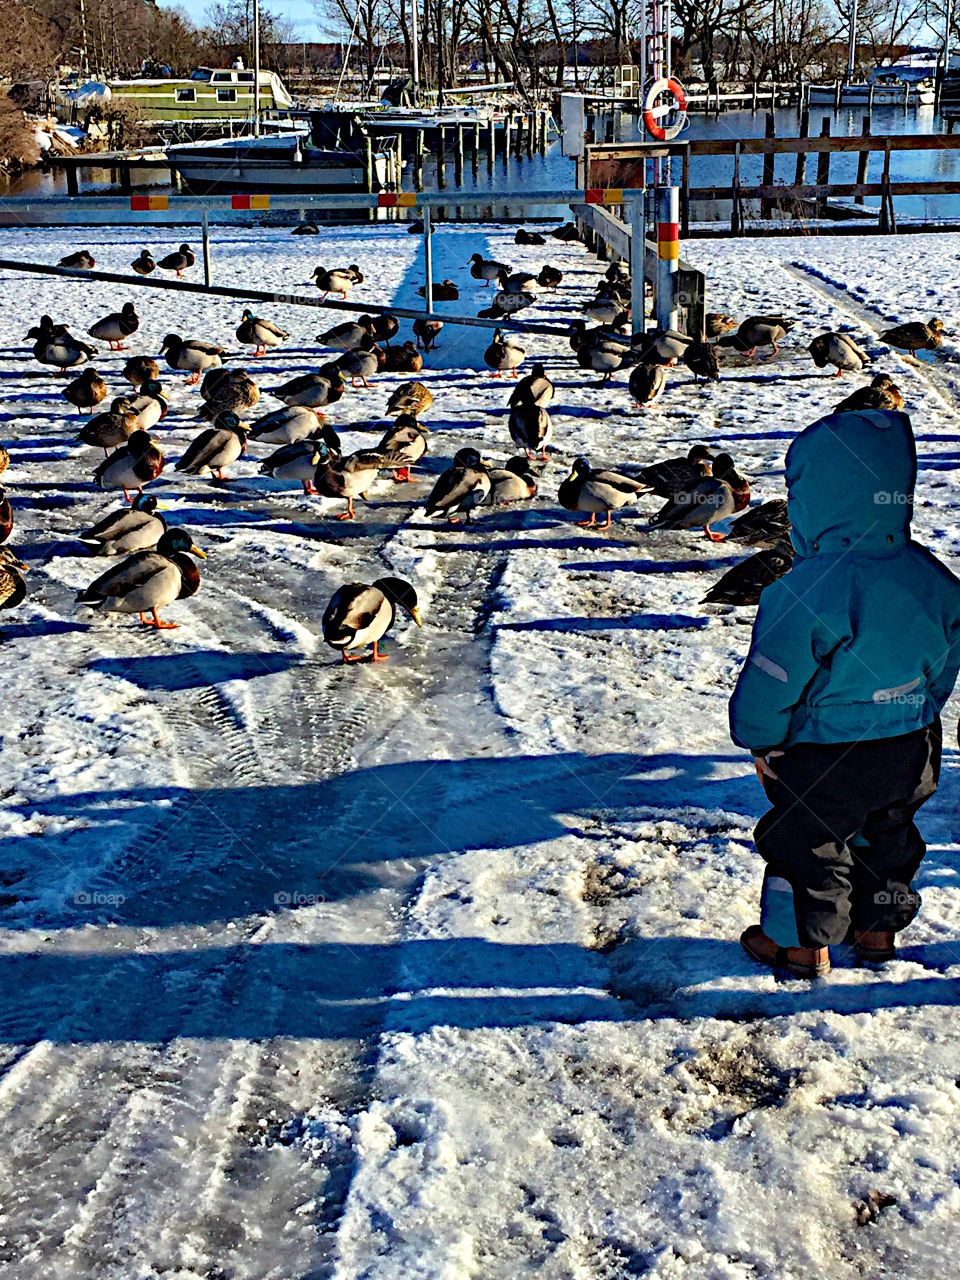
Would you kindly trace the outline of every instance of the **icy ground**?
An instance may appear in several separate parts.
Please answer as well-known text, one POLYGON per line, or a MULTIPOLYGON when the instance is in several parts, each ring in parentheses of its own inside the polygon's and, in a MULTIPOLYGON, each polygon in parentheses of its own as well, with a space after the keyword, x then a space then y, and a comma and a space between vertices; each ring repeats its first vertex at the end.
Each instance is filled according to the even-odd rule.
MULTIPOLYGON (((916 532, 957 568, 955 347, 920 367, 889 352, 876 336, 892 320, 958 316, 960 235, 897 239, 692 243, 687 252, 709 272, 710 306, 737 315, 783 309, 798 321, 779 357, 751 362, 726 352, 721 383, 700 390, 680 371, 654 412, 632 410, 623 374, 599 390, 559 338, 528 340, 557 382, 555 451, 531 508, 486 513, 470 528, 426 522, 416 502, 458 447, 476 442, 488 458, 507 458, 506 385, 482 369, 483 332, 448 328, 424 378, 434 391, 429 458, 411 487, 380 481, 353 525, 331 518, 340 508, 258 476, 259 446, 222 483, 165 473, 154 489, 208 552, 201 593, 169 610, 183 629, 160 635, 78 609, 73 596, 105 566, 84 556, 75 533, 115 505, 89 483, 97 455, 74 442, 78 420, 22 339, 42 311, 79 330, 134 296, 144 319, 134 349, 154 353, 168 329, 234 344, 241 306, 185 296, 7 275, 3 282, 0 416, 17 523, 12 542, 31 567, 29 601, 1 621, 3 850, 0 860, 0 1274, 7 1280, 349 1280, 508 1280, 937 1278, 954 1274, 960 1241, 960 1098, 955 1007, 960 997, 956 707, 948 708, 943 790, 925 810, 924 910, 898 963, 865 972, 841 954, 825 982, 780 981, 747 963, 735 938, 756 916, 760 869, 749 834, 763 803, 750 763, 727 739, 726 701, 748 641, 752 610, 721 614, 697 603, 735 553, 690 534, 649 537, 636 510, 605 536, 579 529, 555 499, 569 459, 582 452, 602 464, 654 461, 701 440, 731 449, 760 501, 782 492, 782 457, 794 434, 860 381, 817 372, 804 348, 822 328, 850 328, 905 390, 922 457, 916 532), (340 667, 319 636, 321 611, 335 586, 388 571, 411 578, 424 600, 425 628, 397 627, 386 666, 340 667)), ((232 228, 215 235, 214 280, 298 290, 316 264, 359 263, 368 279, 357 299, 412 304, 422 280, 419 239, 381 227, 327 231, 318 239, 232 228)), ((567 277, 535 314, 551 321, 574 315, 603 267, 579 245, 517 248, 509 231, 477 225, 438 233, 434 274, 458 280, 468 315, 487 298, 463 267, 474 250, 525 268, 552 261, 567 277)), ((281 351, 248 364, 265 388, 320 362, 313 336, 339 317, 278 304, 269 314, 296 335, 281 351)), ((397 376, 379 376, 371 390, 351 392, 329 414, 350 448, 373 443, 397 376)), ((124 270, 145 242, 158 254, 182 238, 102 229, 92 247, 102 267, 124 270)), ((172 460, 196 430, 197 392, 169 372, 174 410, 157 435, 172 460)), ((51 262, 84 242, 59 230, 0 235, 4 255, 51 262)), ((121 354, 97 361, 119 394, 121 354)))

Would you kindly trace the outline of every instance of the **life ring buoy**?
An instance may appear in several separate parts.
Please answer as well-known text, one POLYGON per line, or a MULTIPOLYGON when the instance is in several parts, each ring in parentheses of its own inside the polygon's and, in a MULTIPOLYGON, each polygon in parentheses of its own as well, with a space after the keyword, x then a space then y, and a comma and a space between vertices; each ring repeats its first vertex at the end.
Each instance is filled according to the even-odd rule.
POLYGON ((648 89, 644 99, 643 122, 648 135, 658 141, 668 141, 676 138, 685 126, 687 121, 687 101, 685 91, 679 81, 672 77, 654 81, 648 89), (660 124, 653 114, 659 97, 667 93, 672 97, 676 114, 673 120, 667 125, 660 124))

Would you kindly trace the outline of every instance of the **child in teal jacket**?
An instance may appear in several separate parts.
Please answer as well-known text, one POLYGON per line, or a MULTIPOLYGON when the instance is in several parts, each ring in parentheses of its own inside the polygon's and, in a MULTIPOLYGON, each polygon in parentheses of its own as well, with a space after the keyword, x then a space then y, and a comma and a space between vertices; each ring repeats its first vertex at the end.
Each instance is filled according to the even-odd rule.
POLYGON ((729 705, 732 740, 752 752, 772 806, 755 831, 758 850, 767 863, 760 925, 746 931, 741 941, 756 960, 812 977, 830 969, 828 947, 851 934, 863 958, 880 961, 894 955, 893 936, 915 916, 920 901, 911 883, 925 851, 913 815, 937 787, 940 762, 939 714, 960 670, 960 582, 931 554, 911 539, 910 525, 917 464, 913 434, 906 414, 879 410, 831 415, 799 434, 787 454, 788 505, 796 556, 791 571, 763 592, 748 657, 729 705))

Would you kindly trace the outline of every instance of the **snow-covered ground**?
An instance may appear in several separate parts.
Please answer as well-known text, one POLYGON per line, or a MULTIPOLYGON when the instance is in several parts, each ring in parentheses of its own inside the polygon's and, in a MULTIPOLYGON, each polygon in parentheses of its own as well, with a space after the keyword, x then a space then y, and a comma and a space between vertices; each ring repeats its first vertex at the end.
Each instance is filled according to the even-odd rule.
MULTIPOLYGON (((942 1277, 960 1243, 960 1100, 956 1053, 960 991, 956 706, 949 707, 943 789, 924 811, 923 911, 898 962, 870 972, 838 953, 833 975, 817 984, 780 980, 749 965, 735 939, 756 917, 760 870, 749 835, 764 802, 749 761, 728 743, 725 705, 748 640, 752 611, 716 612, 698 602, 735 553, 690 534, 644 534, 645 504, 604 535, 579 529, 555 498, 572 456, 609 464, 652 462, 702 441, 731 449, 759 501, 779 494, 788 442, 861 379, 832 380, 804 352, 817 331, 849 327, 905 390, 922 457, 916 533, 957 568, 955 345, 935 364, 907 363, 877 338, 890 321, 957 315, 959 235, 889 239, 691 243, 685 251, 709 273, 710 307, 738 315, 782 309, 798 321, 779 357, 749 362, 727 351, 721 382, 701 389, 679 371, 655 411, 633 410, 623 374, 598 389, 559 337, 526 341, 557 382, 555 451, 531 507, 483 513, 469 528, 425 521, 417 502, 458 447, 476 443, 488 459, 510 457, 503 384, 482 368, 483 331, 447 327, 423 377, 434 392, 429 455, 411 487, 378 481, 352 525, 332 519, 340 507, 260 477, 256 446, 223 483, 166 472, 153 488, 208 554, 201 593, 169 610, 183 629, 161 634, 83 611, 73 598, 105 565, 84 555, 75 533, 115 505, 89 483, 97 456, 74 441, 79 422, 22 338, 43 311, 79 330, 134 296, 144 320, 133 349, 155 353, 168 330, 235 344, 239 304, 54 279, 3 276, 0 416, 17 525, 11 542, 30 565, 28 601, 2 622, 3 849, 0 864, 0 1277, 250 1280, 545 1277, 549 1280, 942 1277), (397 626, 387 665, 342 668, 320 638, 320 615, 335 586, 388 572, 413 580, 424 604, 424 630, 397 626)), ((422 281, 422 241, 386 226, 329 230, 311 240, 232 227, 215 234, 214 281, 301 292, 314 264, 359 263, 366 277, 357 300, 411 306, 422 281)), ((566 280, 529 315, 554 322, 574 315, 604 268, 579 245, 518 248, 506 228, 445 226, 435 239, 435 276, 457 279, 467 315, 487 300, 464 267, 475 250, 526 269, 554 262, 566 280)), ((264 389, 322 361, 313 337, 339 317, 279 304, 268 313, 295 337, 252 367, 264 389)), ((382 375, 329 412, 349 449, 373 443, 398 377, 382 375)), ((173 412, 155 435, 173 460, 196 429, 197 392, 169 373, 173 412)), ((83 239, 48 230, 0 233, 4 256, 53 262, 83 239)), ((102 228, 91 248, 106 269, 126 270, 144 235, 102 228)), ((97 363, 118 395, 123 355, 105 354, 97 363)), ((159 255, 182 239, 168 228, 148 244, 159 255)))

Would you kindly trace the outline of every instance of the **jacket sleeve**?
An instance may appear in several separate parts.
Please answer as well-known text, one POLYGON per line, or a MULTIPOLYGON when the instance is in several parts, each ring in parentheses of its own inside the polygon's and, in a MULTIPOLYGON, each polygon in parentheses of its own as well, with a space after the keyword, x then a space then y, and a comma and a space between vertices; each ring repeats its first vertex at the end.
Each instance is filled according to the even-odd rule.
POLYGON ((840 641, 838 636, 830 642, 824 622, 804 601, 801 595, 789 589, 784 581, 773 583, 762 594, 748 655, 731 699, 729 711, 731 735, 737 745, 758 754, 780 746, 788 735, 794 709, 821 665, 820 655, 840 641))
POLYGON ((960 617, 953 621, 951 629, 945 636, 945 648, 942 657, 942 665, 928 677, 928 693, 938 712, 942 709, 953 689, 960 671, 960 617))

